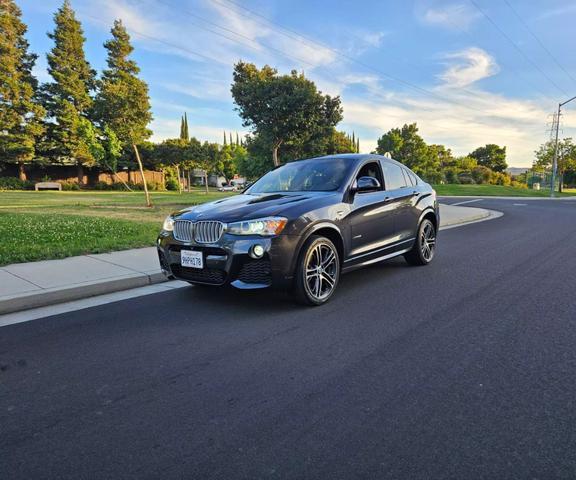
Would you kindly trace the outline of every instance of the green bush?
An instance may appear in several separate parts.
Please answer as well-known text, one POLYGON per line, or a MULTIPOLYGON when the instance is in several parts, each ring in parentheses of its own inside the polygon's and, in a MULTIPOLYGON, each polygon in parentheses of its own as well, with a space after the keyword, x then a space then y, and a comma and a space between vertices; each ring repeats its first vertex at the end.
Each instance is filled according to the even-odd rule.
POLYGON ((77 191, 81 190, 81 189, 80 185, 76 182, 58 182, 62 185, 62 190, 67 191, 77 191))
POLYGON ((470 173, 471 172, 463 172, 458 175, 458 180, 460 184, 466 184, 470 185, 471 184, 475 184, 475 182, 473 178, 470 173))
MULTIPOLYGON (((114 191, 127 191, 126 187, 121 182, 109 184, 105 182, 101 181, 97 182, 96 182, 92 188, 95 190, 114 191)), ((129 184, 130 188, 132 188, 132 184, 129 184)))
MULTIPOLYGON (((116 191, 125 191, 127 190, 124 184, 120 182, 109 184, 100 180, 99 182, 96 182, 92 188, 95 190, 116 191)), ((160 191, 164 190, 163 185, 159 182, 152 182, 148 181, 147 184, 149 191, 160 191)), ((127 184, 132 190, 141 191, 144 189, 142 183, 137 183, 127 182, 127 184)))
POLYGON ((493 172, 490 182, 491 184, 498 185, 507 186, 511 184, 511 177, 503 173, 497 172, 493 172))
POLYGON ((482 166, 477 166, 472 169, 471 174, 472 177, 477 184, 485 184, 490 182, 491 176, 493 172, 488 167, 482 166))
POLYGON ((175 178, 171 177, 166 179, 166 189, 170 191, 177 191, 179 190, 179 186, 178 182, 175 178))
POLYGON ((450 168, 446 168, 444 172, 445 182, 449 184, 457 184, 459 183, 458 174, 458 169, 449 167, 450 168))
POLYGON ((16 177, 0 177, 0 190, 30 190, 34 189, 34 183, 30 181, 26 180, 21 180, 16 177))
POLYGON ((528 189, 528 185, 525 183, 514 180, 512 180, 510 185, 513 187, 518 188, 528 189))
POLYGON ((427 182, 431 184, 438 184, 442 182, 444 178, 443 174, 441 172, 435 171, 427 171, 423 176, 426 181, 427 182))

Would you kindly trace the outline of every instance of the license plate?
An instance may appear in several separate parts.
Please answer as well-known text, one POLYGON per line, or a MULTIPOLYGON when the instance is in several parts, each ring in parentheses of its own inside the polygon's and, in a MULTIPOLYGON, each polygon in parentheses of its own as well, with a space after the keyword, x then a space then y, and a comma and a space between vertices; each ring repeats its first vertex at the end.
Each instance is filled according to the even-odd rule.
POLYGON ((190 268, 203 269, 203 259, 202 252, 198 251, 185 250, 181 250, 181 266, 190 268))

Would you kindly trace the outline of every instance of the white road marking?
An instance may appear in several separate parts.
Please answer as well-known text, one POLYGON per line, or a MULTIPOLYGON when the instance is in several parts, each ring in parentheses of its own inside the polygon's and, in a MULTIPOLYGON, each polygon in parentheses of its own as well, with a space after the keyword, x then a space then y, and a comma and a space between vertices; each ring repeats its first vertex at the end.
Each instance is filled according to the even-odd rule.
POLYGON ((513 206, 527 206, 527 204, 523 203, 514 203, 513 206))
POLYGON ((454 206, 466 204, 476 202, 482 201, 483 199, 479 198, 481 199, 476 199, 464 201, 456 203, 450 204, 450 205, 454 206))
POLYGON ((39 319, 54 315, 57 315, 87 308, 138 297, 156 293, 163 292, 190 286, 187 282, 174 281, 173 281, 117 292, 102 295, 74 301, 7 314, 0 316, 0 327, 39 319))

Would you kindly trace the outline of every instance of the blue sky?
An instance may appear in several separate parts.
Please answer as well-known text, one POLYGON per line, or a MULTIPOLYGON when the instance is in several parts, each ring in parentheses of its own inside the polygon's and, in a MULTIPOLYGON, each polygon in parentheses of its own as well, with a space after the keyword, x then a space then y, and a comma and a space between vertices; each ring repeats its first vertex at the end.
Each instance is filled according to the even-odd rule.
MULTIPOLYGON (((412 1, 372 0, 357 1, 299 0, 71 0, 85 30, 87 56, 93 67, 101 71, 106 61, 103 46, 114 18, 122 18, 132 36, 137 60, 150 89, 154 118, 154 141, 177 136, 181 114, 187 111, 191 134, 202 140, 220 141, 223 130, 246 134, 229 95, 233 64, 240 59, 261 65, 269 64, 284 72, 295 69, 304 71, 323 92, 342 96, 344 119, 338 128, 360 136, 362 152, 374 150, 377 138, 389 129, 407 122, 417 122, 427 143, 443 143, 460 156, 487 142, 506 145, 511 166, 530 166, 537 145, 548 139, 549 117, 558 103, 576 94, 576 60, 574 56, 576 9, 574 0, 416 0, 412 1)), ((53 46, 45 34, 53 29, 52 15, 62 0, 16 0, 22 9, 32 49, 40 55, 35 72, 41 81, 47 81, 45 53, 53 46)), ((563 117, 563 136, 576 136, 576 100, 572 108, 568 106, 563 117)))

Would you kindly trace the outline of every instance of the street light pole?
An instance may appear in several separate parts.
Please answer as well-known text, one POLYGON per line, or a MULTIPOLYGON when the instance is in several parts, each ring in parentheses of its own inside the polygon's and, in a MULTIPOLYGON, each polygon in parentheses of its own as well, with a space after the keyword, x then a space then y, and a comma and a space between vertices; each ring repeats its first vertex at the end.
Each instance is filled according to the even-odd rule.
POLYGON ((576 99, 576 96, 575 96, 564 102, 558 104, 557 118, 556 121, 555 144, 553 159, 552 172, 551 184, 550 189, 550 196, 554 198, 554 192, 557 167, 558 155, 558 146, 559 128, 561 112, 561 107, 572 101, 576 99))

